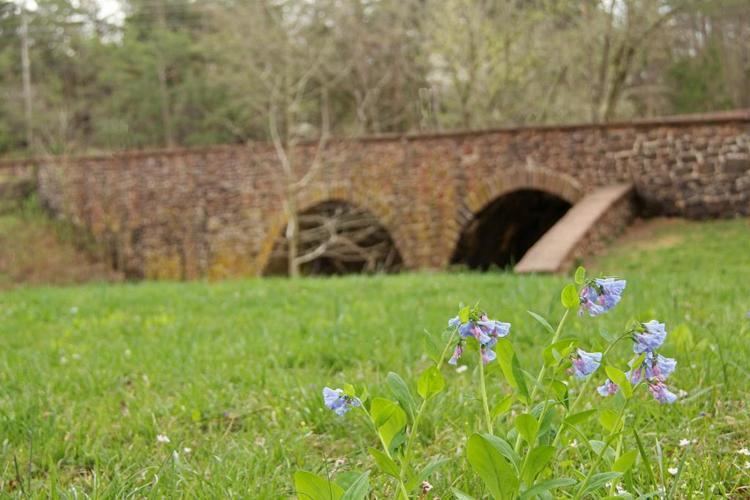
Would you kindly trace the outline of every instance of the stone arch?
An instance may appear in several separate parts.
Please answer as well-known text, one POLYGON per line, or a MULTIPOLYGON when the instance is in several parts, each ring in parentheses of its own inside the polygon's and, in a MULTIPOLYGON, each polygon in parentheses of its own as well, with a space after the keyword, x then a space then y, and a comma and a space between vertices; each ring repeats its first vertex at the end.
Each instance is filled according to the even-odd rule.
POLYGON ((444 240, 448 243, 444 248, 443 261, 445 266, 450 264, 458 247, 462 234, 469 224, 485 210, 494 203, 506 196, 516 192, 537 192, 554 196, 572 206, 581 199, 584 193, 581 184, 571 176, 553 171, 542 167, 526 167, 503 170, 497 169, 488 177, 484 177, 481 181, 468 183, 465 187, 457 211, 456 218, 452 224, 447 225, 448 234, 444 240))
MULTIPOLYGON (((414 265, 413 258, 404 251, 409 248, 405 243, 407 239, 396 220, 396 214, 392 206, 366 192, 364 188, 359 189, 351 185, 340 185, 317 186, 303 191, 298 197, 299 212, 303 212, 309 209, 327 202, 339 202, 364 209, 372 213, 390 236, 396 249, 400 255, 404 266, 408 268, 414 265)), ((278 211, 267 226, 254 266, 257 275, 261 275, 269 264, 277 236, 285 229, 287 222, 287 218, 282 209, 278 211)))

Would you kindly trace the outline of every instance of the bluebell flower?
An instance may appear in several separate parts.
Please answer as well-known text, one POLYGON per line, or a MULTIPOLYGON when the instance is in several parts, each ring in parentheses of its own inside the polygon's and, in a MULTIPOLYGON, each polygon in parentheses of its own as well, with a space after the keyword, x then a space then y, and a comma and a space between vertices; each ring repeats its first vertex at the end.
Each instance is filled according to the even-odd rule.
POLYGON ((658 381, 649 385, 649 389, 653 396, 656 400, 663 404, 669 404, 674 403, 677 399, 677 395, 671 392, 663 382, 658 381))
POLYGON ((572 371, 574 376, 579 379, 583 379, 598 369, 601 363, 602 353, 591 353, 584 351, 581 349, 577 349, 576 355, 572 357, 572 371))
POLYGON ((619 303, 622 294, 626 286, 626 280, 611 278, 601 278, 594 280, 582 288, 579 296, 581 305, 579 311, 580 316, 586 311, 590 316, 595 317, 609 310, 619 303))
POLYGON ((677 363, 675 359, 666 357, 652 352, 647 352, 642 365, 631 370, 628 374, 630 381, 634 385, 645 379, 650 381, 652 380, 665 381, 675 369, 677 363))
POLYGON ((506 337, 510 333, 511 324, 489 319, 486 314, 482 314, 478 320, 471 320, 465 323, 461 323, 458 317, 452 318, 449 322, 449 327, 458 328, 458 332, 461 339, 455 348, 453 354, 448 363, 455 365, 463 354, 463 339, 471 337, 475 338, 479 344, 482 351, 482 357, 486 364, 497 358, 493 349, 499 338, 506 337))
POLYGON ((463 353, 463 344, 459 342, 456 346, 452 355, 448 362, 449 364, 453 365, 457 365, 458 360, 460 359, 463 353))
POLYGON ((607 379, 602 385, 597 388, 597 392, 601 395, 607 397, 605 396, 610 396, 616 394, 619 390, 619 386, 609 379, 607 379))
POLYGON ((361 406, 361 402, 355 397, 346 395, 342 389, 332 389, 326 386, 323 390, 323 397, 325 406, 334 411, 337 415, 342 416, 348 412, 353 407, 357 407, 361 406))
POLYGON ((482 358, 483 362, 485 365, 496 359, 496 353, 488 346, 482 346, 481 348, 482 358))
POLYGON ((664 323, 660 323, 656 320, 652 320, 642 324, 644 331, 635 333, 634 336, 634 345, 633 349, 636 354, 640 354, 646 352, 652 352, 661 346, 666 338, 667 334, 664 323))

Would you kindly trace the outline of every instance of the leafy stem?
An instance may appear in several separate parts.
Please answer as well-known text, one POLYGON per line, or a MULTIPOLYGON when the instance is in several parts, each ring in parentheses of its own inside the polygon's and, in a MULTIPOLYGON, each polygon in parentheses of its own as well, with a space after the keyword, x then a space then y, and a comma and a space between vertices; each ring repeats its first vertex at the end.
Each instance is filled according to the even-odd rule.
MULTIPOLYGON (((379 439, 383 448, 385 455, 393 462, 393 457, 389 449, 388 445, 385 441, 378 429, 377 425, 371 415, 367 410, 363 404, 361 408, 374 428, 375 432, 379 439)), ((398 476, 397 480, 399 489, 404 498, 407 499, 409 498, 408 492, 406 488, 402 478, 398 476)))
POLYGON ((486 388, 484 370, 484 364, 483 355, 481 346, 478 351, 479 355, 479 369, 480 385, 480 389, 485 417, 486 421, 487 431, 489 434, 493 434, 493 427, 492 420, 489 408, 487 395, 486 388))

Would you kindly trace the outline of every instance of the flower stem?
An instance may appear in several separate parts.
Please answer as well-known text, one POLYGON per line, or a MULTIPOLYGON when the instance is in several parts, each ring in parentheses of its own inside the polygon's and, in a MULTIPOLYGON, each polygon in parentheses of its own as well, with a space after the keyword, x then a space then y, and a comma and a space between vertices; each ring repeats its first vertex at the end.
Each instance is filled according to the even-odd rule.
MULTIPOLYGON (((412 455, 413 445, 422 416, 427 404, 428 399, 424 399, 418 409, 412 426, 409 433, 400 470, 400 479, 403 482, 406 471, 411 460, 412 455)), ((446 345, 441 354, 436 366, 439 371, 451 346, 454 338, 458 331, 456 327, 452 332, 446 345)))
MULTIPOLYGON (((537 377, 536 382, 530 396, 528 407, 531 408, 538 391, 538 389, 542 382, 546 373, 547 365, 543 364, 537 377)), ((549 345, 556 343, 561 335, 562 329, 570 313, 571 309, 566 308, 565 312, 558 324, 552 339, 549 345)), ((514 448, 517 453, 520 450, 521 442, 521 437, 519 433, 514 448)))
MULTIPOLYGON (((363 411, 372 425, 380 441, 384 451, 387 457, 393 461, 393 458, 391 454, 387 444, 380 433, 375 423, 367 409, 362 405, 361 407, 363 411)), ((408 492, 406 488, 402 478, 397 478, 398 484, 399 489, 404 498, 404 499, 408 500, 409 498, 408 492)))
MULTIPOLYGON (((621 430, 619 430, 615 427, 610 433, 605 443, 597 457, 596 461, 589 470, 573 499, 578 500, 583 495, 584 491, 594 472, 601 463, 608 447, 612 441, 621 430)), ((622 420, 624 412, 628 405, 630 399, 626 399, 622 407, 618 413, 618 417, 617 421, 618 423, 622 420)), ((622 426, 624 429, 624 422, 622 422, 622 426)))
MULTIPOLYGON (((583 397, 583 395, 587 393, 588 386, 589 386, 594 374, 590 374, 581 386, 578 395, 574 401, 569 407, 566 412, 566 416, 572 414, 574 409, 578 406, 583 397)), ((602 355, 602 363, 606 360, 607 355, 615 345, 625 338, 631 335, 631 332, 626 332, 611 343, 605 350, 602 355)), ((552 446, 556 446, 563 434, 561 426, 553 441, 552 446)))
POLYGON ((479 349, 479 366, 480 386, 480 390, 482 399, 486 422, 487 430, 489 434, 493 434, 493 427, 492 420, 489 408, 485 382, 484 369, 484 362, 481 347, 479 349))

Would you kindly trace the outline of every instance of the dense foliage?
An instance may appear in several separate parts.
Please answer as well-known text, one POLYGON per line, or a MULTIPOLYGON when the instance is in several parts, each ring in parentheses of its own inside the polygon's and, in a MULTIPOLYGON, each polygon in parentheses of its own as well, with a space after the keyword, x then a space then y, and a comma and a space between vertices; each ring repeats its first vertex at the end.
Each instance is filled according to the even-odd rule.
POLYGON ((122 0, 114 11, 108 1, 38 0, 25 12, 17 1, 0 3, 0 154, 57 153, 142 147, 234 143, 268 138, 271 116, 284 137, 315 137, 320 131, 322 106, 330 112, 333 133, 339 135, 481 127, 567 121, 597 121, 750 106, 750 6, 745 0, 566 0, 513 2, 502 0, 260 0, 256 1, 122 0), (28 73, 23 68, 24 39, 27 43, 28 73))

